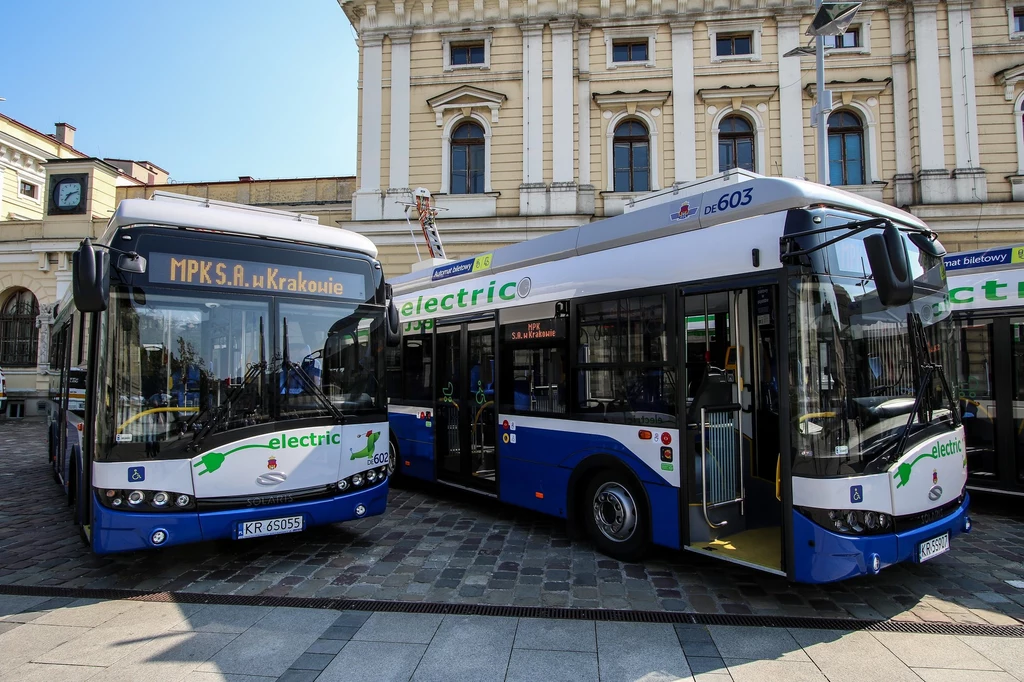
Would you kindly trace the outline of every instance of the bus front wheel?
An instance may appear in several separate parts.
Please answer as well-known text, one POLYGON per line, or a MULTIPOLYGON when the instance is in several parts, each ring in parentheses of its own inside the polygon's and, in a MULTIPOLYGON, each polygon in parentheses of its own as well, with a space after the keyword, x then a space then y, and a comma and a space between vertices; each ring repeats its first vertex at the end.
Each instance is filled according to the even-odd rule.
POLYGON ((615 471, 605 471, 597 474, 589 483, 583 501, 583 518, 589 535, 599 550, 604 554, 623 561, 632 561, 641 557, 646 549, 649 535, 648 516, 644 499, 637 487, 626 475, 615 471))

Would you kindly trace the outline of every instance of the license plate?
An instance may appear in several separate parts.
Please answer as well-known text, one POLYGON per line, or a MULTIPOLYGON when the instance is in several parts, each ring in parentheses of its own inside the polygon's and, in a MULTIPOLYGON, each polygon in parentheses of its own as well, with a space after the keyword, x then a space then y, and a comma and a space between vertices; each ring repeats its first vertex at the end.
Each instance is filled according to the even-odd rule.
POLYGON ((919 562, 923 562, 929 559, 944 553, 949 550, 949 533, 943 535, 924 542, 919 545, 919 562))
POLYGON ((303 531, 303 515, 243 522, 239 524, 237 539, 243 539, 303 531))

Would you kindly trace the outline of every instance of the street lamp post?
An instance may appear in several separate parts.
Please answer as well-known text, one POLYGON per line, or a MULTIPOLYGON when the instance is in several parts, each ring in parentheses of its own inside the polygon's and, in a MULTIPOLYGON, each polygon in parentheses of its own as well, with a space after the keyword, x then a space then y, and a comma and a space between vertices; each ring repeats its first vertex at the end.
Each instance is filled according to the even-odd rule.
POLYGON ((812 110, 812 127, 816 127, 817 175, 818 181, 822 184, 829 185, 828 132, 827 125, 828 115, 832 109, 832 93, 825 88, 824 76, 825 36, 841 36, 849 26, 860 7, 861 2, 827 2, 816 0, 816 13, 805 35, 814 36, 815 47, 797 47, 785 53, 782 57, 789 57, 814 54, 816 64, 816 103, 812 110))

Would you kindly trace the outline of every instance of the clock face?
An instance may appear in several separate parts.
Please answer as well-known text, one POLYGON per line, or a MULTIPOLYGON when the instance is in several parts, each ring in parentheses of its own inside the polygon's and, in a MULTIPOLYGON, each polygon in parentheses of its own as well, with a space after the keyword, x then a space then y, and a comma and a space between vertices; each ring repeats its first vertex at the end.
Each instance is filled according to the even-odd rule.
POLYGON ((56 204, 58 208, 65 209, 69 209, 77 207, 82 202, 82 183, 76 180, 67 179, 60 181, 57 186, 56 204))

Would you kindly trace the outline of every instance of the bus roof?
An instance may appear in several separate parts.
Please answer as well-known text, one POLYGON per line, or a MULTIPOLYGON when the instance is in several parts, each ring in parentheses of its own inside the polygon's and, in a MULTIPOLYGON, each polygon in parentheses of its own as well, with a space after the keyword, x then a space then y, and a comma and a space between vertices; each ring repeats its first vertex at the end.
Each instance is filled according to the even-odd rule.
POLYGON ((102 238, 102 243, 109 244, 117 228, 140 224, 153 224, 207 230, 223 233, 274 239, 359 252, 376 259, 378 251, 374 243, 364 236, 348 230, 320 225, 314 216, 278 210, 217 201, 158 191, 149 199, 128 199, 121 201, 112 217, 102 238))
POLYGON ((448 281, 483 276, 540 263, 564 259, 705 228, 757 216, 806 207, 825 206, 859 212, 890 219, 907 227, 926 230, 927 226, 915 216, 890 206, 849 192, 807 181, 745 174, 745 179, 700 192, 700 182, 688 192, 686 186, 679 188, 677 200, 636 209, 624 214, 500 248, 489 254, 490 262, 479 257, 420 270, 390 279, 397 293, 414 290, 441 279, 448 281))

